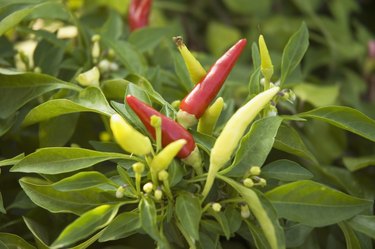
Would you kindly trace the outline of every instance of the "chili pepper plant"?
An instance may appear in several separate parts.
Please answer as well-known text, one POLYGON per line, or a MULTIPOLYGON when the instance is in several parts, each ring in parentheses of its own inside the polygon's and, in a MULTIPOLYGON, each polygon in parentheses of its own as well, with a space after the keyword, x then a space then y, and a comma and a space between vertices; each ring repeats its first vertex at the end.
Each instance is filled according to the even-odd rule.
POLYGON ((371 248, 375 237, 374 192, 375 132, 373 87, 374 69, 373 41, 367 54, 366 44, 360 43, 371 33, 360 23, 348 29, 345 22, 353 9, 347 1, 332 1, 326 6, 324 2, 292 1, 280 9, 278 1, 264 1, 253 8, 241 6, 241 1, 224 1, 214 6, 203 0, 192 3, 150 0, 92 1, 17 0, 0 2, 0 181, 0 248, 191 248, 257 248, 261 249, 306 248, 371 248), (326 12, 333 12, 331 24, 340 23, 347 40, 337 38, 327 20, 326 12), (273 29, 257 15, 262 15, 272 19, 275 10, 280 16, 273 29), (304 18, 283 20, 283 11, 291 15, 296 12, 304 18), (335 47, 335 41, 344 43, 353 39, 352 47, 335 47), (208 19, 207 40, 203 39, 199 27, 204 27, 208 19), (345 63, 364 67, 363 71, 346 68, 345 63), (249 24, 248 19, 260 22, 258 30, 249 24), (351 38, 347 32, 354 30, 359 34, 357 38, 351 38), (280 33, 287 20, 287 36, 280 33), (184 15, 192 20, 187 23, 178 18, 184 15), (365 89, 364 81, 369 82, 367 96, 365 89), (233 19, 232 27, 224 22, 233 19), (200 12, 207 8, 207 17, 200 12))

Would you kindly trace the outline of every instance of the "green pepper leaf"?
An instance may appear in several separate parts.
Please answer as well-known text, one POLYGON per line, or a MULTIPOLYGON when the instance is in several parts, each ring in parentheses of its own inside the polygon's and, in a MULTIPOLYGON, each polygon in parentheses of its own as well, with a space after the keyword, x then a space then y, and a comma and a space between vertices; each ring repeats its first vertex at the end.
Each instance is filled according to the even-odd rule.
POLYGON ((70 89, 78 91, 81 89, 80 87, 70 83, 65 82, 50 76, 41 74, 31 73, 18 73, 9 71, 1 70, 0 73, 0 89, 2 93, 2 97, 0 99, 0 118, 4 119, 8 117, 31 100, 48 92, 59 89, 70 89))
POLYGON ((375 216, 363 215, 358 215, 348 221, 348 223, 353 229, 370 237, 373 239, 375 239, 375 216))
POLYGON ((196 240, 199 240, 199 225, 201 217, 202 212, 200 202, 198 198, 193 195, 189 193, 183 193, 178 196, 176 200, 175 214, 177 218, 180 222, 185 231, 193 238, 196 240))
POLYGON ((56 190, 46 181, 37 178, 25 177, 19 181, 22 188, 30 199, 37 205, 48 210, 53 213, 73 213, 79 215, 99 205, 110 204, 117 202, 119 200, 114 195, 94 188, 84 190, 65 192, 61 192, 56 190))
POLYGON ((117 213, 119 206, 101 205, 83 214, 65 228, 51 246, 57 248, 62 247, 66 247, 75 243, 82 239, 83 239, 92 234, 96 231, 106 226, 110 223, 117 213))
POLYGON ((299 222, 314 227, 319 227, 333 224, 344 220, 350 218, 366 209, 370 208, 372 205, 372 201, 353 197, 324 185, 308 180, 303 180, 280 186, 266 193, 266 197, 269 198, 272 203, 275 207, 280 217, 286 218, 290 220, 299 222))
POLYGON ((113 190, 114 192, 116 189, 116 185, 104 175, 103 174, 96 171, 87 171, 83 172, 80 172, 72 176, 63 179, 53 184, 52 185, 53 188, 59 191, 65 192, 68 191, 83 190, 102 185, 109 189, 113 190))
POLYGON ((298 31, 292 35, 284 49, 282 57, 281 66, 281 80, 280 85, 282 86, 286 81, 288 77, 295 69, 300 63, 304 55, 307 50, 309 43, 309 36, 308 29, 305 23, 303 22, 300 27, 298 31))
POLYGON ((311 118, 321 120, 328 123, 356 134, 372 141, 375 142, 375 121, 359 111, 349 107, 339 106, 328 106, 319 108, 306 112, 298 114, 298 117, 307 118, 311 118))
POLYGON ((304 143, 298 132, 293 128, 290 126, 283 124, 279 127, 279 129, 275 139, 274 148, 300 157, 305 158, 310 160, 316 164, 318 164, 317 160, 314 156, 308 149, 304 143))
POLYGON ((166 28, 154 27, 144 27, 144 28, 136 30, 130 34, 129 39, 129 41, 137 50, 141 52, 145 52, 151 50, 157 46, 165 37, 168 37, 167 32, 168 34, 168 29, 166 28))
POLYGON ((39 130, 39 139, 40 147, 58 147, 66 145, 74 134, 76 126, 78 121, 79 116, 78 112, 66 115, 58 116, 44 121, 40 123, 39 130))
POLYGON ((355 171, 365 168, 369 166, 375 166, 375 156, 366 156, 364 157, 355 158, 351 157, 345 157, 343 158, 343 162, 346 168, 352 172, 355 171))
POLYGON ((117 153, 102 152, 80 148, 68 147, 52 147, 50 148, 42 148, 24 158, 11 168, 11 172, 21 172, 47 174, 56 174, 70 172, 89 167, 101 162, 114 159, 136 160, 136 158, 128 155, 117 153))
POLYGON ((141 199, 139 203, 139 210, 140 220, 143 230, 151 237, 156 241, 160 241, 160 236, 158 228, 157 220, 157 216, 156 209, 154 201, 147 197, 141 199))
POLYGON ((268 164, 262 168, 262 177, 269 178, 277 179, 283 181, 292 181, 310 179, 313 177, 313 174, 309 171, 297 163, 289 160, 283 159, 281 159, 268 164))
POLYGON ((3 200, 1 192, 0 193, 0 212, 4 214, 6 213, 6 211, 4 207, 3 200))
POLYGON ((123 238, 125 238, 137 232, 141 227, 140 217, 138 212, 133 211, 131 212, 125 212, 121 214, 114 218, 114 220, 107 226, 99 240, 99 242, 103 242, 113 240, 117 240, 123 238))
MULTIPOLYGON (((3 243, 6 247, 5 248, 13 249, 17 248, 28 249, 36 249, 35 247, 31 245, 22 238, 17 235, 8 233, 0 233, 0 243, 3 243)), ((1 247, 1 244, 0 245, 1 247)))
POLYGON ((17 163, 22 160, 25 156, 25 154, 23 153, 20 154, 12 158, 8 159, 7 159, 0 161, 0 167, 5 166, 13 165, 17 163))
POLYGON ((287 248, 293 248, 302 246, 303 244, 310 235, 313 230, 313 228, 300 223, 296 223, 285 227, 285 231, 286 243, 287 248))
POLYGON ((108 116, 116 113, 109 105, 103 93, 99 88, 95 87, 87 87, 79 93, 80 94, 71 100, 67 99, 56 99, 47 101, 31 110, 25 118, 23 125, 26 126, 65 114, 81 112, 92 112, 108 116))
POLYGON ((338 224, 344 234, 346 242, 347 248, 356 249, 360 249, 362 248, 358 237, 357 236, 355 232, 346 222, 340 222, 338 224))

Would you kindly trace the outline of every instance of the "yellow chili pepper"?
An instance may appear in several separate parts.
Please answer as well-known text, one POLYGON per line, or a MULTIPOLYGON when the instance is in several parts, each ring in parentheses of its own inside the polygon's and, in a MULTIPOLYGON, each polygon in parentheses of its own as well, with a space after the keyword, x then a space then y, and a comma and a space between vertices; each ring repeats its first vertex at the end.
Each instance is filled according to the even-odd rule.
POLYGON ((180 36, 178 36, 173 38, 182 56, 189 73, 190 76, 193 83, 196 84, 206 75, 206 71, 200 63, 189 50, 186 46, 183 41, 183 38, 180 36))
POLYGON ((113 133, 114 137, 117 142, 124 150, 135 154, 140 156, 149 154, 153 151, 152 146, 149 138, 136 130, 129 124, 118 114, 115 114, 111 116, 110 122, 110 126, 113 133))
POLYGON ((208 193, 214 181, 216 173, 229 161, 234 151, 237 147, 248 125, 254 120, 257 115, 272 99, 279 91, 280 87, 274 87, 266 91, 260 93, 253 98, 243 106, 236 111, 226 124, 223 130, 217 139, 211 151, 210 160, 210 165, 208 174, 206 184, 202 193, 205 198, 208 193))
MULTIPOLYGON (((273 66, 270 55, 269 54, 268 49, 265 42, 263 35, 260 35, 259 38, 259 45, 261 60, 261 71, 265 79, 269 82, 272 76, 274 71, 273 66)), ((269 88, 265 88, 266 91, 269 88)))
POLYGON ((224 103, 223 98, 219 97, 205 112, 201 118, 199 120, 197 130, 198 128, 198 132, 209 135, 211 135, 214 129, 217 122, 224 106, 224 103))
POLYGON ((179 139, 169 144, 160 152, 155 156, 150 164, 150 167, 152 171, 157 172, 167 169, 169 165, 181 149, 187 142, 185 139, 179 139))

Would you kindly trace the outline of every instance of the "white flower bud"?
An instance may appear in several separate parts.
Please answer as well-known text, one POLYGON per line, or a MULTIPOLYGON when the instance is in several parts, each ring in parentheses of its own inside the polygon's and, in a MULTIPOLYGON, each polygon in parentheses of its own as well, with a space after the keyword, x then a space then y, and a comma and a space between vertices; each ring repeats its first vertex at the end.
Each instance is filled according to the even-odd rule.
POLYGON ((213 203, 212 205, 212 209, 216 212, 220 212, 222 208, 221 204, 219 203, 213 203))
POLYGON ((120 198, 124 197, 124 194, 125 190, 124 186, 121 186, 117 188, 116 192, 115 196, 116 194, 116 198, 120 198))
POLYGON ((147 193, 150 193, 153 189, 153 184, 150 182, 146 183, 143 187, 143 191, 147 193))
POLYGON ((163 195, 163 193, 161 189, 159 188, 155 190, 154 195, 154 196, 156 200, 161 200, 163 195))

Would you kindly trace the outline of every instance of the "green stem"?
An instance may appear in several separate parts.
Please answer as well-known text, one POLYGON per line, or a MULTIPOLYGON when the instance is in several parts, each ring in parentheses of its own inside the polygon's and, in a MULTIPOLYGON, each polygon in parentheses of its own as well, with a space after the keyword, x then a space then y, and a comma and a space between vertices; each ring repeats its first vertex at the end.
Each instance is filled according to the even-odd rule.
POLYGON ((140 187, 141 183, 141 174, 137 173, 135 173, 136 183, 136 187, 137 195, 140 196, 141 190, 141 185, 140 187))
POLYGON ((202 202, 204 201, 211 189, 215 179, 215 175, 217 174, 216 166, 211 164, 210 163, 209 171, 206 179, 207 179, 203 190, 202 193, 203 199, 202 197, 202 202))
POLYGON ((151 177, 152 182, 155 188, 159 185, 158 182, 157 172, 153 171, 155 170, 150 169, 151 177))
POLYGON ((167 195, 170 200, 173 200, 173 195, 170 188, 169 181, 168 179, 167 179, 163 181, 164 189, 167 195))
POLYGON ((162 130, 160 126, 155 128, 156 136, 156 147, 157 145, 156 151, 159 152, 162 148, 162 130))
POLYGON ((268 90, 269 88, 270 90, 270 79, 267 78, 263 78, 265 79, 264 84, 264 91, 268 90))

